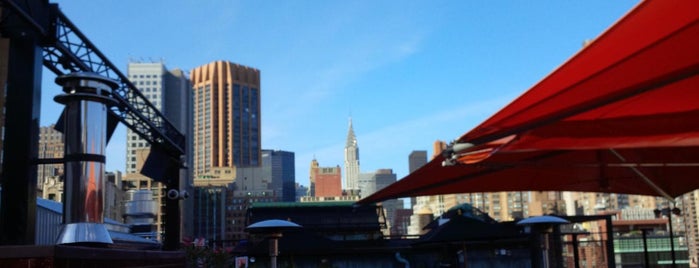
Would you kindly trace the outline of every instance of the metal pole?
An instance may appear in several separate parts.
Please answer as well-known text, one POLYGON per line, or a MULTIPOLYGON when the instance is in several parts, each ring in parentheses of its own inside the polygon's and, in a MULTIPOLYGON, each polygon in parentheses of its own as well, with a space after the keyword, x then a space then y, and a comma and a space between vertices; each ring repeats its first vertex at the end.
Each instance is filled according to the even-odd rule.
MULTIPOLYGON (((660 195, 664 197, 669 200, 674 200, 671 195, 670 195, 660 187, 637 168, 633 166, 629 166, 629 170, 630 169, 645 182, 648 186, 652 188, 660 195)), ((614 149, 609 149, 610 152, 615 155, 618 159, 624 163, 626 163, 627 162, 625 158, 614 149)))
POLYGON ((270 242, 271 243, 270 248, 270 267, 273 268, 277 268, 277 252, 276 254, 278 247, 278 241, 276 238, 272 238, 270 242))
POLYGON ((541 267, 542 265, 541 255, 540 251, 542 250, 542 245, 541 234, 536 229, 531 227, 530 240, 530 251, 531 267, 541 267))
POLYGON ((552 246, 553 260, 552 265, 556 267, 563 267, 562 246, 563 248, 561 233, 560 229, 560 225, 555 225, 553 226, 552 235, 552 242, 551 240, 552 246))
MULTIPOLYGON (((217 235, 217 222, 218 206, 217 193, 216 189, 210 189, 210 194, 212 195, 213 205, 213 210, 212 208, 213 214, 213 228, 212 243, 218 238, 217 235)), ((216 246, 214 243, 213 245, 212 245, 215 250, 216 246)))
POLYGON ((542 267, 547 268, 551 267, 550 266, 549 250, 550 246, 549 243, 551 238, 550 233, 546 232, 545 231, 542 235, 544 240, 542 253, 543 265, 542 267))
POLYGON ((572 236, 573 249, 575 268, 579 268, 579 260, 578 243, 577 236, 578 234, 573 233, 572 236))
POLYGON ((642 229, 643 248, 644 250, 644 267, 648 268, 649 266, 650 268, 649 260, 647 242, 647 233, 646 235, 647 230, 646 229, 642 229))
MULTIPOLYGON (((468 266, 467 252, 466 245, 465 243, 462 243, 462 246, 463 266, 461 267, 465 268, 469 267, 468 266)), ((409 263, 407 263, 405 267, 408 268, 410 267, 409 263)))
POLYGON ((671 250, 672 266, 670 267, 676 267, 676 258, 675 254, 673 237, 672 216, 672 212, 670 208, 666 208, 667 211, 669 223, 669 227, 670 243, 671 250))
MULTIPOLYGON (((172 199, 167 197, 165 200, 165 208, 166 214, 164 217, 165 224, 164 225, 163 250, 178 250, 181 240, 180 234, 181 230, 180 226, 181 222, 181 208, 180 203, 183 201, 179 198, 172 199)), ((174 175, 167 172, 167 188, 180 191, 180 182, 179 173, 174 175)))
POLYGON ((617 265, 615 265, 614 244, 613 228, 612 221, 612 216, 610 215, 605 215, 606 228, 607 238, 606 244, 607 250, 607 258, 608 268, 613 268, 617 265))
POLYGON ((278 240, 283 235, 279 232, 280 233, 274 233, 269 236, 270 240, 269 254, 270 256, 270 267, 273 268, 277 268, 277 264, 278 246, 278 240))

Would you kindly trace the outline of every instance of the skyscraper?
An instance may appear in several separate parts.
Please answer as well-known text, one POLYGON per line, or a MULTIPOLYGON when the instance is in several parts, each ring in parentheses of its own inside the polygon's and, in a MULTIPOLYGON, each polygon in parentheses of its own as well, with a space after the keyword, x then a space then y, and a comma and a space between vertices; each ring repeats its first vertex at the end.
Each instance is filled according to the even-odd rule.
POLYGON ((361 183, 360 189, 362 190, 361 197, 364 198, 380 190, 397 181, 397 174, 393 173, 392 169, 379 169, 374 172, 360 174, 361 179, 361 183))
MULTIPOLYGON (((173 126, 187 137, 191 137, 192 121, 192 111, 191 88, 186 76, 182 70, 178 69, 168 70, 163 62, 129 62, 127 69, 127 76, 149 102, 164 115, 173 126)), ((148 142, 130 129, 127 130, 126 172, 122 178, 129 189, 140 189, 152 191, 159 209, 156 218, 157 231, 162 232, 164 225, 164 207, 167 189, 163 184, 140 174, 141 169, 150 152, 150 146, 148 142)), ((184 211, 181 231, 187 235, 191 235, 192 227, 192 200, 184 200, 184 211)), ((180 184, 182 189, 192 193, 191 182, 191 169, 187 169, 187 172, 181 173, 180 184)), ((192 140, 187 138, 186 148, 187 152, 185 162, 187 166, 191 166, 192 162, 192 140)))
POLYGON ((345 189, 348 191, 355 191, 359 189, 359 185, 358 185, 360 169, 359 164, 359 151, 356 137, 354 132, 351 117, 349 120, 349 127, 346 144, 344 151, 345 184, 345 189))
MULTIPOLYGON (((445 212, 450 208, 458 204, 456 200, 457 199, 455 194, 448 194, 444 195, 422 196, 416 197, 415 202, 411 201, 415 214, 417 214, 417 211, 423 210, 423 207, 427 207, 433 212, 435 217, 439 216, 445 212)), ((433 145, 433 158, 442 152, 446 148, 447 144, 442 141, 435 141, 433 145)), ((422 228, 423 226, 418 227, 422 228)))
MULTIPOLYGON (((416 151, 412 151, 409 155, 409 173, 411 173, 418 169, 427 163, 427 151, 425 150, 414 150, 416 151)), ((417 202, 416 197, 411 197, 410 200, 411 202, 410 207, 414 206, 417 202)))
MULTIPOLYGON (((374 172, 360 174, 360 182, 361 196, 364 197, 368 196, 380 190, 397 181, 397 175, 390 169, 379 169, 374 172)), ((385 211, 386 218, 389 225, 389 231, 397 232, 397 229, 392 226, 400 226, 407 225, 407 223, 399 223, 395 221, 396 219, 395 215, 397 210, 403 207, 403 200, 399 199, 392 199, 381 202, 381 205, 385 211)), ((409 217, 402 217, 401 219, 409 219, 409 217)), ((389 233, 392 234, 399 234, 397 233, 389 233)))
POLYGON ((194 93, 194 161, 193 168, 195 176, 209 172, 214 167, 243 167, 260 166, 261 158, 261 149, 260 82, 260 70, 225 61, 216 61, 194 68, 191 72, 191 77, 194 93))
POLYGON ((269 177, 271 180, 270 190, 273 190, 275 196, 278 201, 287 202, 294 202, 296 197, 295 186, 295 157, 293 152, 282 151, 278 150, 262 150, 262 167, 270 174, 269 177))
POLYGON ((699 190, 695 190, 686 194, 681 197, 682 202, 682 216, 685 217, 687 245, 689 253, 689 259, 695 263, 699 262, 699 190))
MULTIPOLYGON (((189 129, 191 129, 191 99, 189 83, 182 70, 177 69, 171 70, 167 70, 163 62, 150 62, 146 63, 138 62, 129 62, 127 70, 128 78, 154 106, 157 109, 161 112, 174 127, 189 138, 189 129)), ((127 129, 127 146, 126 173, 139 173, 139 169, 136 164, 137 160, 137 149, 151 148, 147 141, 140 137, 132 129, 127 129)))
POLYGON ((423 150, 414 150, 416 151, 412 151, 409 155, 409 173, 411 173, 418 169, 427 163, 427 151, 423 150))

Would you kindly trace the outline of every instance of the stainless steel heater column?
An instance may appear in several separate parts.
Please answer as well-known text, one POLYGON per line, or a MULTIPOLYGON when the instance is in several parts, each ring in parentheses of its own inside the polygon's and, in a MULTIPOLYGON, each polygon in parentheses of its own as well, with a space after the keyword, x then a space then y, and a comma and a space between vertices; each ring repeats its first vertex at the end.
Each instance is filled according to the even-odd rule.
POLYGON ((65 93, 55 97, 55 101, 65 105, 63 121, 65 171, 63 227, 56 244, 112 244, 113 242, 104 224, 104 173, 106 136, 107 130, 107 104, 112 101, 111 92, 119 85, 114 81, 93 73, 74 73, 56 78, 56 83, 62 86, 65 93))

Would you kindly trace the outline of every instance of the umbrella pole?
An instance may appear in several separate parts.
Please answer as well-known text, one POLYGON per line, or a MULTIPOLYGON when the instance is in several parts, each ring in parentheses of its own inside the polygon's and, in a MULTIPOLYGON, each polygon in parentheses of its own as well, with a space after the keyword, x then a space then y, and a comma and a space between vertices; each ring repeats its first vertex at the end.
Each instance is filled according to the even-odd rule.
MULTIPOLYGON (((671 201, 675 199, 657 185, 644 174, 637 168, 633 166, 629 166, 630 169, 637 175, 647 184, 655 190, 658 194, 671 201)), ((618 153, 615 149, 611 148, 608 150, 613 154, 620 160, 625 163, 627 162, 625 158, 618 153)))
MULTIPOLYGON (((675 268, 676 266, 676 259, 674 245, 673 233, 673 229, 672 214, 673 214, 672 210, 668 210, 669 231, 670 238, 671 256, 672 261, 672 265, 671 267, 675 268)), ((674 208, 674 203, 673 206, 674 208)))

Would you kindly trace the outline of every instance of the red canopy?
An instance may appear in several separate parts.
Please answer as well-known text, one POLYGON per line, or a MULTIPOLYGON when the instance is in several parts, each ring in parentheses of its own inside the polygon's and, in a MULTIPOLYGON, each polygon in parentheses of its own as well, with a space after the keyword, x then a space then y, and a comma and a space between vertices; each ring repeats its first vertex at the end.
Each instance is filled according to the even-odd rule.
POLYGON ((401 197, 470 192, 538 190, 609 192, 675 197, 699 187, 699 123, 695 123, 699 115, 699 1, 646 1, 641 3, 612 27, 555 71, 500 111, 455 141, 444 154, 397 182, 358 202, 367 203, 401 197), (456 165, 442 166, 444 159, 456 165))

